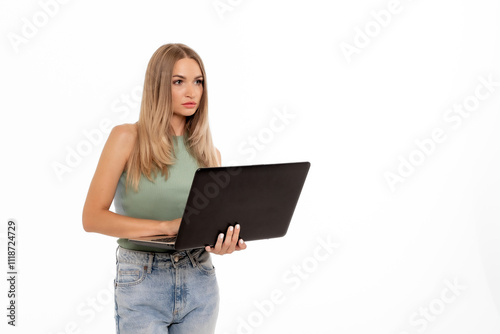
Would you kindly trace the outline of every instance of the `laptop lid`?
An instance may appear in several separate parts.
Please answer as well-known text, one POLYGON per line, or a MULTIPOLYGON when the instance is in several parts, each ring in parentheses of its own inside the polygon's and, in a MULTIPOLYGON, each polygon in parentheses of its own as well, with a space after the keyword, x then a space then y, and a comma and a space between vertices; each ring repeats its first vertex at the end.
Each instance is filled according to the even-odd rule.
MULTIPOLYGON (((213 246, 220 232, 226 234, 228 226, 240 224, 240 238, 246 241, 281 237, 286 234, 310 167, 310 162, 292 162, 286 163, 198 168, 195 173, 174 247, 177 250, 204 247, 208 245, 213 246)), ((157 243, 148 241, 141 237, 141 240, 130 239, 129 241, 155 247, 162 247, 157 243)), ((165 249, 173 246, 165 244, 165 249)))

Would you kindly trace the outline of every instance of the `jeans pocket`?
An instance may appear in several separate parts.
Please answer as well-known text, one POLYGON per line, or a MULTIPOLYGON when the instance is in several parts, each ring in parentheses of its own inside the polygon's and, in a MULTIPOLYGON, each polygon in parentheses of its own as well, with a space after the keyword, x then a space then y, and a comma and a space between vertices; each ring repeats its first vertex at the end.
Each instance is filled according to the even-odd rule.
POLYGON ((140 283, 144 280, 146 276, 146 272, 144 266, 138 264, 122 263, 118 263, 117 274, 115 281, 115 285, 118 287, 132 286, 140 283))
POLYGON ((203 251, 196 259, 197 265, 198 270, 205 274, 210 275, 215 275, 215 268, 213 265, 211 258, 211 254, 207 251, 203 251))

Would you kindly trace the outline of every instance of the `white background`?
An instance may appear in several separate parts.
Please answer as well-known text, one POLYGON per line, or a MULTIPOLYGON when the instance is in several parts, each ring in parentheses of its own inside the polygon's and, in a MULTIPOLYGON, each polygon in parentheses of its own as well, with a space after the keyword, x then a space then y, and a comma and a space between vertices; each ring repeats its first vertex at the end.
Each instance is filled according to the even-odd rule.
POLYGON ((500 130, 500 2, 492 0, 402 0, 393 7, 390 1, 237 1, 70 1, 46 7, 48 1, 1 1, 1 178, 1 269, 7 277, 6 225, 9 218, 18 222, 18 272, 17 328, 7 326, 7 281, 0 279, 1 333, 113 333, 114 327, 113 281, 116 238, 83 232, 81 214, 86 194, 109 129, 99 124, 109 122, 110 126, 137 121, 142 86, 147 63, 157 47, 170 42, 181 42, 195 49, 203 59, 207 72, 210 124, 216 146, 221 152, 223 165, 311 161, 311 168, 288 233, 284 238, 249 243, 246 251, 213 258, 222 295, 217 333, 375 333, 387 334, 442 333, 500 333, 500 292, 500 130), (403 170, 401 159, 419 162, 391 189, 385 175, 403 170), (53 165, 66 165, 73 149, 87 153, 58 177, 53 165), (426 155, 415 142, 429 140, 437 127, 446 139, 428 146, 426 155), (473 110, 459 120, 447 110, 468 100, 473 110), (291 115, 270 138, 265 136, 278 113, 291 115), (252 137, 261 138, 253 156, 248 153, 252 137), (495 82, 489 89, 481 85, 480 77, 495 82), (348 44, 357 50, 349 56, 341 50, 348 44), (398 9, 390 17, 380 14, 389 7, 398 9), (337 243, 333 251, 321 247, 326 242, 337 243), (270 302, 272 294, 281 294, 279 301, 270 302), (92 144, 84 133, 93 133, 92 144), (477 89, 484 98, 474 98, 477 89))

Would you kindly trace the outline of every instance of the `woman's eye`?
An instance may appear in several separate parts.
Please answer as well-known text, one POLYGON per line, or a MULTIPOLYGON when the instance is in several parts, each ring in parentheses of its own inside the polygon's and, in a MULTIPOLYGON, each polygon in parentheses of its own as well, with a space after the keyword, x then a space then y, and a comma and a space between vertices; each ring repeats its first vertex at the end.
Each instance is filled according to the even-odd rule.
POLYGON ((196 82, 199 84, 203 84, 203 80, 197 80, 196 82))
POLYGON ((174 84, 179 84, 183 81, 181 80, 178 80, 174 81, 174 84))

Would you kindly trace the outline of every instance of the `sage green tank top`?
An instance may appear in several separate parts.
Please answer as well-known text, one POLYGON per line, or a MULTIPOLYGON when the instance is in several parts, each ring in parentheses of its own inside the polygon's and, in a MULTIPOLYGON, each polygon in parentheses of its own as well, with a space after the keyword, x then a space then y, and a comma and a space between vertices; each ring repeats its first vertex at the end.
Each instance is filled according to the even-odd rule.
MULTIPOLYGON (((154 179, 154 183, 150 181, 142 174, 139 183, 138 193, 134 191, 133 187, 129 187, 125 192, 126 176, 126 172, 123 172, 119 180, 114 197, 115 212, 122 215, 137 218, 157 220, 171 220, 182 217, 195 172, 199 167, 195 158, 190 155, 186 148, 184 140, 184 136, 173 136, 174 148, 176 159, 175 164, 169 167, 169 175, 167 180, 159 171, 154 179)), ((129 242, 128 239, 121 238, 116 241, 121 247, 134 250, 153 252, 173 252, 170 250, 139 245, 129 242)))

